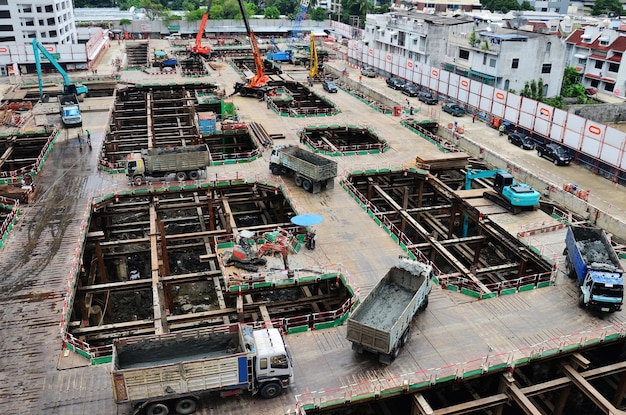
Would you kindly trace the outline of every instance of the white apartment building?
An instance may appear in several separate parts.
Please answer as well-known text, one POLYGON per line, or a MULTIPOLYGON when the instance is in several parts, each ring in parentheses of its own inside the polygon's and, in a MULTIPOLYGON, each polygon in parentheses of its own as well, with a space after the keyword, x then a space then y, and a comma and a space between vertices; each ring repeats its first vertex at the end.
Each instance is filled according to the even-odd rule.
POLYGON ((0 0, 0 44, 7 42, 13 42, 18 45, 30 43, 34 37, 43 43, 66 44, 74 44, 78 42, 72 4, 71 0, 0 0))
POLYGON ((403 11, 390 13, 383 15, 368 15, 362 42, 363 62, 395 75, 394 68, 381 59, 371 59, 375 56, 384 56, 391 62, 390 55, 396 55, 417 63, 422 63, 464 76, 506 90, 513 89, 520 93, 526 82, 542 80, 547 97, 559 95, 565 63, 565 47, 559 38, 548 34, 517 31, 463 18, 457 18, 403 11))

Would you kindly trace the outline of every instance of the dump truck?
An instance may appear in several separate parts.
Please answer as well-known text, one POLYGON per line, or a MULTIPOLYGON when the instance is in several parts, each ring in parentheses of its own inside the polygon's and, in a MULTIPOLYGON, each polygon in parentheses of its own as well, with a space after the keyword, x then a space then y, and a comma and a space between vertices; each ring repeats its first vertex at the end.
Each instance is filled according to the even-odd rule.
POLYGON ((566 272, 569 278, 577 280, 580 289, 579 306, 606 312, 620 311, 623 303, 623 270, 619 259, 606 233, 601 228, 577 226, 572 225, 568 228, 565 241, 566 247, 564 252, 566 272))
POLYGON ((66 94, 64 95, 59 95, 58 99, 60 107, 60 113, 62 124, 66 127, 78 127, 82 126, 82 116, 81 111, 79 105, 79 100, 77 95, 73 94, 66 94))
POLYGON ((324 157, 294 145, 281 145, 273 148, 270 158, 269 168, 274 175, 290 174, 294 176, 296 185, 311 193, 317 193, 326 189, 332 189, 334 186, 334 179, 337 175, 337 163, 324 157))
POLYGON ((135 414, 153 415, 173 413, 180 414, 192 414, 198 408, 202 395, 214 391, 225 397, 247 391, 265 398, 275 398, 292 382, 293 371, 283 338, 277 328, 254 329, 250 326, 241 324, 230 324, 197 330, 189 330, 166 334, 116 339, 113 344, 113 367, 111 371, 115 403, 131 403, 135 414))
POLYGON ((130 181, 138 185, 145 183, 150 178, 164 178, 170 174, 175 174, 177 180, 182 181, 187 179, 196 180, 200 178, 202 172, 210 163, 210 153, 207 144, 184 146, 169 148, 164 148, 142 149, 141 152, 133 152, 127 156, 126 165, 126 174, 130 181))
POLYGON ((367 351, 378 355, 379 361, 384 364, 390 364, 399 353, 401 347, 408 341, 410 324, 417 311, 426 309, 428 302, 428 296, 432 288, 432 265, 401 257, 396 266, 392 267, 350 316, 347 321, 347 339, 352 342, 352 349, 360 353, 367 351))

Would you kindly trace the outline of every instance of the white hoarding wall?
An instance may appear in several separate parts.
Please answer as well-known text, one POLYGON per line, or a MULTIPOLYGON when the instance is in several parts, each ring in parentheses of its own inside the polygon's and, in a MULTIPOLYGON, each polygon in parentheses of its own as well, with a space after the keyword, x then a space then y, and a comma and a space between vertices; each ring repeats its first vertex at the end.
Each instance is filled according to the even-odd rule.
POLYGON ((393 76, 397 76, 429 88, 462 104, 473 107, 522 127, 537 135, 548 138, 596 161, 604 163, 608 167, 624 170, 626 166, 626 159, 624 155, 626 144, 626 133, 539 102, 430 66, 415 60, 380 51, 367 46, 361 49, 359 41, 350 41, 348 59, 381 68, 393 76))

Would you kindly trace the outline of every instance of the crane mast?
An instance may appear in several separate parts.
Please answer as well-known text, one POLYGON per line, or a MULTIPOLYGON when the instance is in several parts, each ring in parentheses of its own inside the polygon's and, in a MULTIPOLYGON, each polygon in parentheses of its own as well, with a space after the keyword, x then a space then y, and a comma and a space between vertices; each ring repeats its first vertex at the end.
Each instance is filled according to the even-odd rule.
POLYGON ((207 22, 209 18, 209 14, 212 3, 213 0, 209 0, 209 2, 206 11, 203 16, 202 19, 199 30, 198 30, 195 41, 195 45, 192 49, 192 52, 203 55, 207 55, 207 56, 211 54, 211 48, 208 46, 202 46, 202 40, 207 22))
POLYGON ((253 55, 256 68, 256 73, 249 81, 247 85, 248 88, 259 88, 265 86, 269 80, 269 77, 265 73, 264 65, 259 48, 257 40, 251 28, 247 17, 243 0, 238 0, 238 1, 242 15, 246 29, 251 45, 253 55))

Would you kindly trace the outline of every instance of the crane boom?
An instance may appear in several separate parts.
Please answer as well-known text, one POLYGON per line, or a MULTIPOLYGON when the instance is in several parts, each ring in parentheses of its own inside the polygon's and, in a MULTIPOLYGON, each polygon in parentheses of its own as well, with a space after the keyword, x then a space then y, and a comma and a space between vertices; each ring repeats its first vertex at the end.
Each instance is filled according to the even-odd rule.
POLYGON ((256 38, 250 26, 245 9, 244 0, 238 0, 239 5, 250 42, 256 68, 256 73, 249 81, 247 85, 248 88, 259 88, 265 86, 269 80, 269 77, 265 73, 264 65, 256 38))
POLYGON ((318 74, 319 70, 318 56, 316 48, 315 37, 312 31, 310 37, 310 59, 309 66, 310 64, 309 72, 309 76, 312 81, 318 74))
POLYGON ((198 30, 195 41, 195 45, 192 49, 192 52, 204 55, 211 55, 211 47, 202 45, 202 40, 207 22, 209 18, 210 9, 212 5, 213 0, 209 0, 207 8, 202 18, 199 30, 198 30))

